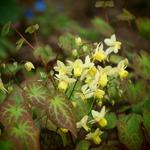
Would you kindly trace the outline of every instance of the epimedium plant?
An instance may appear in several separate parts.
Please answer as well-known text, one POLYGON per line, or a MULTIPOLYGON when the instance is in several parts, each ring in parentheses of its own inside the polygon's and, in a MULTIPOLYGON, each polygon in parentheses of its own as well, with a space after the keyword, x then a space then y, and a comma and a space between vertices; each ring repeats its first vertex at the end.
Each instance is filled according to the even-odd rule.
MULTIPOLYGON (((110 59, 113 54, 117 55, 121 48, 121 42, 117 40, 115 34, 99 43, 90 43, 77 36, 68 35, 59 39, 59 45, 64 49, 70 50, 69 57, 64 61, 58 59, 53 69, 49 70, 47 68, 49 58, 51 53, 51 49, 43 49, 35 48, 16 30, 24 41, 19 43, 20 48, 25 41, 32 48, 36 58, 40 59, 44 67, 39 72, 37 67, 30 61, 26 61, 22 67, 23 70, 27 72, 34 72, 33 77, 25 80, 22 84, 15 83, 11 88, 3 83, 1 78, 0 83, 0 88, 2 92, 9 96, 1 103, 0 108, 1 135, 0 139, 2 144, 7 144, 10 149, 40 149, 39 145, 44 145, 41 149, 47 149, 44 142, 48 142, 48 149, 65 149, 68 145, 70 149, 88 149, 96 147, 103 149, 117 149, 121 147, 125 147, 130 150, 140 150, 142 144, 144 139, 149 142, 149 130, 150 124, 148 119, 149 117, 149 110, 147 105, 148 101, 136 105, 134 104, 130 105, 125 99, 130 98, 128 87, 133 89, 134 85, 128 85, 128 72, 126 69, 128 65, 128 59, 119 59, 115 65, 110 59), (46 131, 45 135, 41 135, 44 128, 46 131), (141 106, 141 110, 137 109, 141 106), (47 135, 49 132, 49 139, 47 135), (142 106, 147 106, 146 108, 142 106)), ((34 33, 39 28, 36 24, 26 29, 26 32, 34 33)), ((8 67, 3 64, 3 68, 8 67)))

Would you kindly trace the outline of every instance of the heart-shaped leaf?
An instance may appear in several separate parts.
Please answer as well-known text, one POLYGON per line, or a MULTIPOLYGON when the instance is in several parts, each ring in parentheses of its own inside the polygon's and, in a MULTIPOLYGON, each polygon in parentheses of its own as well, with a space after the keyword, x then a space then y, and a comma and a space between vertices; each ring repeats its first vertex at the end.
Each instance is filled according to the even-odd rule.
POLYGON ((77 135, 75 119, 73 112, 73 108, 71 104, 63 94, 58 94, 56 95, 49 100, 48 110, 48 114, 51 121, 59 127, 61 128, 65 128, 67 129, 76 137, 77 135))
POLYGON ((141 145, 143 140, 142 130, 141 132, 140 126, 142 119, 140 115, 135 114, 131 114, 126 116, 124 115, 120 116, 119 120, 117 124, 119 138, 121 142, 121 143, 125 144, 128 149, 131 150, 139 150, 141 149, 141 145))

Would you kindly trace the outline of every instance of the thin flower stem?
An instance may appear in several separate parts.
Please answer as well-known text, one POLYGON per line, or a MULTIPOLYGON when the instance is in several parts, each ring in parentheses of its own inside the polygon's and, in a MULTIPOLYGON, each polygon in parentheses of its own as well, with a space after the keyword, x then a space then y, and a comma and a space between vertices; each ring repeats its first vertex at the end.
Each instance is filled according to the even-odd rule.
POLYGON ((92 103, 91 107, 87 115, 88 115, 92 112, 91 111, 96 103, 96 100, 95 97, 92 103))
POLYGON ((71 92, 68 98, 69 99, 70 99, 73 93, 75 88, 78 81, 78 78, 75 83, 71 92))
POLYGON ((35 49, 24 37, 16 28, 12 23, 11 26, 15 31, 26 43, 32 50, 36 50, 35 49))

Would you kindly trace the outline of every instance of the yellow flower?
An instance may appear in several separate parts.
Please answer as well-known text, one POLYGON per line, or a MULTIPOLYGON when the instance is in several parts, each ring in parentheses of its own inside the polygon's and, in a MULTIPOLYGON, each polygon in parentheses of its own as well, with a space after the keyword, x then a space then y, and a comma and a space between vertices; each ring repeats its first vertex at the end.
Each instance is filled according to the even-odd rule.
POLYGON ((98 99, 102 99, 104 96, 105 92, 103 90, 97 89, 96 89, 94 93, 94 97, 98 99))
POLYGON ((93 55, 93 59, 99 61, 100 62, 106 60, 107 56, 103 49, 103 44, 99 43, 97 46, 96 50, 95 48, 95 53, 93 55))
POLYGON ((67 82, 63 80, 61 81, 59 81, 58 85, 58 89, 63 90, 61 91, 66 91, 66 90, 68 87, 68 82, 67 82))
POLYGON ((113 52, 116 53, 118 53, 118 51, 121 47, 121 42, 117 41, 116 42, 116 37, 114 33, 110 38, 111 39, 105 39, 104 41, 107 46, 109 46, 108 50, 107 48, 106 51, 107 55, 113 52))
POLYGON ((61 131, 65 133, 69 132, 68 131, 68 129, 64 128, 60 128, 61 131))
POLYGON ((76 123, 77 128, 81 128, 82 127, 87 131, 91 130, 90 129, 87 125, 88 117, 87 115, 83 117, 80 121, 76 123))
POLYGON ((92 111, 92 115, 94 119, 94 120, 91 121, 91 123, 95 123, 96 122, 102 127, 108 126, 107 125, 107 120, 105 118, 106 113, 105 106, 103 106, 100 112, 93 110, 92 111))
POLYGON ((86 79, 85 82, 85 83, 89 83, 94 77, 96 73, 97 70, 96 67, 95 67, 93 62, 91 62, 89 55, 87 57, 86 55, 85 62, 83 65, 84 70, 83 71, 80 79, 82 82, 85 78, 86 79))
POLYGON ((103 119, 99 119, 101 120, 98 122, 101 127, 103 127, 107 126, 107 120, 105 118, 101 118, 103 119))
POLYGON ((70 84, 75 82, 76 80, 74 78, 70 78, 66 75, 60 75, 56 74, 56 79, 59 80, 58 86, 58 90, 59 89, 64 92, 65 92, 69 85, 70 84))
POLYGON ((85 139, 87 140, 91 140, 96 144, 100 144, 101 143, 101 139, 100 136, 103 132, 98 129, 100 128, 98 128, 93 132, 91 132, 87 134, 85 139))
POLYGON ((95 66, 94 66, 90 68, 89 68, 86 73, 85 75, 86 81, 85 79, 85 83, 90 84, 90 83, 94 78, 96 74, 97 70, 95 66))
POLYGON ((60 76, 61 75, 71 74, 71 67, 67 66, 64 66, 66 65, 62 62, 58 60, 57 61, 57 66, 54 67, 55 71, 58 71, 60 76))
POLYGON ((128 64, 128 60, 127 59, 123 59, 125 60, 120 61, 117 67, 118 71, 118 73, 121 79, 124 78, 126 78, 128 75, 128 71, 125 70, 128 64))
POLYGON ((78 59, 74 62, 73 67, 74 76, 77 77, 81 76, 83 69, 83 64, 82 60, 78 59))
POLYGON ((128 71, 124 70, 121 70, 119 73, 120 78, 126 78, 128 75, 128 71))
POLYGON ((100 86, 105 87, 106 86, 108 81, 107 74, 106 73, 102 73, 99 78, 99 82, 98 82, 100 86))
POLYGON ((0 80, 0 90, 5 93, 7 93, 8 92, 6 88, 5 88, 3 83, 1 79, 0 80))
POLYGON ((81 95, 83 100, 88 99, 92 97, 93 97, 93 91, 91 91, 91 90, 87 84, 86 84, 81 87, 82 95, 81 95))
POLYGON ((24 66, 26 67, 24 68, 28 71, 32 71, 31 70, 36 68, 34 66, 31 62, 27 61, 24 66))

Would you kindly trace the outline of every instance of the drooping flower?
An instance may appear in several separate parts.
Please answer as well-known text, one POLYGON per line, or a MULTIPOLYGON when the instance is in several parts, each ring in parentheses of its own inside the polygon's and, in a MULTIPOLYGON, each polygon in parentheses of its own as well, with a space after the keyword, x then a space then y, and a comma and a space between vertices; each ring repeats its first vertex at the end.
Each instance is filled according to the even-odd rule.
POLYGON ((100 89, 96 89, 94 92, 94 97, 98 99, 102 99, 104 97, 105 93, 104 91, 100 89))
POLYGON ((92 111, 92 115, 94 119, 94 120, 91 121, 91 123, 93 123, 97 122, 101 127, 105 127, 107 124, 107 120, 105 118, 106 113, 105 106, 103 106, 100 112, 93 110, 92 111))
POLYGON ((30 70, 35 69, 34 64, 33 66, 32 62, 27 61, 24 66, 26 67, 24 68, 28 71, 32 71, 30 70))
POLYGON ((104 43, 108 46, 110 47, 107 49, 106 50, 107 55, 108 55, 113 52, 116 53, 118 53, 118 51, 121 47, 121 42, 117 41, 116 38, 115 34, 114 34, 109 38, 111 39, 108 38, 104 40, 104 43))
POLYGON ((67 61, 70 67, 72 67, 73 71, 73 75, 76 77, 80 77, 82 73, 83 69, 83 63, 81 59, 77 59, 73 62, 69 60, 67 61))
POLYGON ((111 75, 112 67, 110 66, 106 66, 108 67, 103 68, 99 66, 98 67, 99 72, 97 73, 96 77, 98 81, 98 84, 103 87, 105 87, 107 85, 108 81, 108 76, 111 75))
POLYGON ((93 55, 93 60, 97 60, 97 61, 101 62, 107 59, 107 56, 103 49, 103 44, 101 43, 100 42, 97 46, 93 55))
POLYGON ((77 80, 73 78, 70 78, 66 75, 60 75, 56 74, 56 79, 59 80, 58 87, 58 89, 63 90, 61 91, 65 92, 69 85, 70 84, 75 82, 77 80))
POLYGON ((71 72, 71 67, 67 66, 62 62, 58 60, 57 61, 57 66, 54 67, 54 70, 60 73, 58 74, 60 75, 64 75, 72 73, 71 72))
POLYGON ((123 59, 125 60, 120 61, 117 67, 118 71, 118 73, 121 79, 124 78, 126 78, 128 75, 128 71, 125 70, 128 64, 128 60, 127 59, 123 59))
POLYGON ((86 69, 90 68, 94 66, 94 65, 93 61, 92 63, 90 58, 88 54, 85 58, 85 62, 83 66, 85 70, 86 69))
POLYGON ((82 86, 81 89, 82 94, 81 97, 83 100, 88 99, 92 97, 93 97, 93 91, 90 90, 88 85, 86 84, 82 86))
POLYGON ((101 139, 100 136, 103 132, 99 130, 101 129, 97 128, 94 132, 91 132, 87 134, 85 139, 87 140, 91 140, 96 144, 100 144, 101 143, 101 139))
POLYGON ((82 128, 82 127, 87 131, 91 130, 90 129, 87 125, 88 117, 86 114, 80 121, 76 123, 77 128, 82 128))

